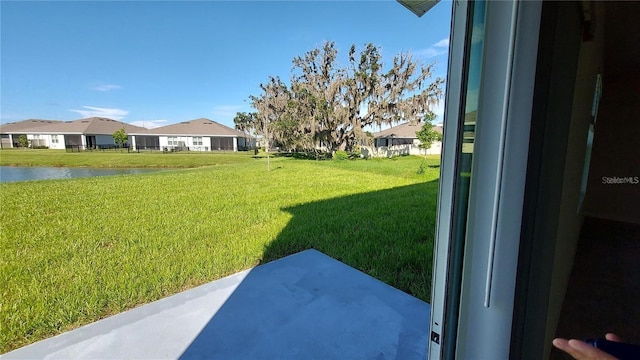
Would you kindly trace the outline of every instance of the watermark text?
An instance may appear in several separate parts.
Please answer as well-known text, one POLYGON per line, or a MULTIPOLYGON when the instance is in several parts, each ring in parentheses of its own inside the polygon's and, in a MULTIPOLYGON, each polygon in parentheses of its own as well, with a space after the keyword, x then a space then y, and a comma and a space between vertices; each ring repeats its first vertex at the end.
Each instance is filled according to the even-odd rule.
POLYGON ((615 176, 611 177, 603 176, 602 179, 602 184, 608 184, 606 185, 615 184, 631 184, 635 185, 640 183, 640 177, 636 176, 619 177, 615 176))

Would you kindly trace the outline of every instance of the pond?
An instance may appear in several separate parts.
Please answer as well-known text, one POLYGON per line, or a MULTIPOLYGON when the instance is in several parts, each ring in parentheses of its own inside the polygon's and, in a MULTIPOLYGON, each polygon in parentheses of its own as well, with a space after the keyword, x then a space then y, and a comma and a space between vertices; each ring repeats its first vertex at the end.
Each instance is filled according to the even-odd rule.
POLYGON ((58 167, 24 167, 0 166, 0 182, 14 182, 35 180, 58 179, 64 179, 84 177, 105 176, 127 174, 138 174, 161 171, 164 169, 121 168, 106 169, 104 168, 80 168, 58 167))

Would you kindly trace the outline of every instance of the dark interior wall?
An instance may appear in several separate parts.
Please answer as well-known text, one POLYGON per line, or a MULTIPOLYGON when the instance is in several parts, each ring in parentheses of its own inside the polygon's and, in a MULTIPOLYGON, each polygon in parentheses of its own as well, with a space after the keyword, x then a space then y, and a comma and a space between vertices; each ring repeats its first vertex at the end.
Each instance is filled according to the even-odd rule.
MULTIPOLYGON (((542 8, 532 120, 525 198, 517 284, 511 359, 543 359, 549 351, 550 338, 557 316, 554 304, 565 295, 562 288, 558 293, 556 277, 560 275, 557 265, 558 260, 556 252, 560 234, 573 234, 580 225, 574 225, 580 221, 577 209, 580 182, 571 180, 581 172, 589 120, 575 114, 576 101, 581 101, 584 95, 576 90, 576 85, 585 78, 585 62, 588 58, 585 52, 581 29, 582 19, 579 2, 544 2, 542 8)), ((562 272, 570 272, 571 257, 567 266, 562 272)))
POLYGON ((605 10, 605 56, 602 98, 596 122, 592 156, 585 205, 585 214, 596 217, 640 224, 640 20, 640 2, 607 2, 605 10))
MULTIPOLYGON (((640 3, 623 2, 595 2, 587 4, 595 23, 591 23, 592 37, 581 43, 573 101, 570 132, 567 141, 566 160, 559 215, 547 316, 546 345, 548 349, 555 332, 565 296, 576 252, 576 248, 583 219, 583 214, 622 221, 640 221, 640 184, 604 184, 602 177, 640 177, 640 123, 638 117, 640 110, 638 93, 640 81, 640 24, 636 20, 640 13, 640 3), (579 209, 579 189, 584 165, 586 136, 592 117, 591 113, 597 74, 603 74, 603 91, 598 113, 590 163, 589 179, 584 207, 579 209)), ((583 35, 587 29, 588 23, 583 23, 583 35)), ((569 337, 575 334, 558 334, 569 337)), ((546 349, 545 356, 550 353, 546 349)))
POLYGON ((518 276, 517 305, 523 312, 514 314, 522 330, 516 333, 517 337, 527 339, 518 347, 518 341, 512 341, 512 349, 516 349, 518 359, 533 359, 548 358, 575 256, 578 237, 584 215, 640 223, 640 184, 602 184, 602 177, 627 177, 633 182, 640 176, 640 29, 640 2, 544 2, 543 9, 533 120, 527 188, 519 262, 524 265, 518 276), (580 189, 585 161, 587 138, 597 74, 603 74, 603 93, 595 130, 585 202, 580 209, 580 189), (586 19, 595 16, 592 36, 585 36, 586 19))
POLYGON ((604 60, 606 28, 603 23, 606 8, 603 2, 583 4, 582 11, 589 11, 591 17, 596 19, 596 23, 584 21, 589 17, 583 15, 582 31, 583 35, 580 45, 570 123, 570 127, 567 139, 566 159, 558 219, 558 226, 555 238, 554 256, 547 316, 546 337, 545 343, 546 347, 545 355, 549 354, 552 340, 555 334, 573 265, 580 232, 584 218, 580 206, 580 189, 584 172, 587 144, 587 136, 592 119, 592 108, 597 78, 604 70, 604 60))
MULTIPOLYGON (((580 209, 581 184, 583 176, 587 146, 587 136, 592 117, 591 112, 597 75, 604 71, 603 57, 605 32, 603 24, 592 28, 591 36, 585 36, 584 2, 544 2, 541 27, 534 113, 529 160, 528 193, 526 201, 520 262, 528 266, 528 272, 522 272, 522 284, 529 280, 528 286, 521 286, 517 291, 524 296, 520 299, 523 314, 517 314, 523 319, 524 327, 516 336, 529 339, 523 342, 520 348, 512 347, 518 352, 514 359, 539 359, 548 357, 571 271, 584 214, 580 209)), ((591 15, 600 19, 604 18, 604 3, 599 2, 589 9, 591 15)))

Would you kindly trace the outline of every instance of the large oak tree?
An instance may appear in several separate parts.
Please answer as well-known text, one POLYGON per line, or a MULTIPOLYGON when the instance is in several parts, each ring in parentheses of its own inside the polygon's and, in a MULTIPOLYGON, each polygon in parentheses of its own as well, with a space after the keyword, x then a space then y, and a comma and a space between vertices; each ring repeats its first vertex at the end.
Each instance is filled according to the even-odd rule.
POLYGON ((252 106, 257 110, 252 121, 247 121, 239 112, 236 127, 242 130, 250 129, 263 136, 268 146, 274 143, 288 150, 316 151, 321 150, 333 152, 340 150, 351 151, 366 139, 365 127, 389 125, 405 121, 419 123, 427 114, 433 114, 433 108, 441 98, 443 80, 439 78, 432 80, 433 63, 426 66, 414 60, 409 52, 400 53, 393 58, 391 67, 386 70, 378 47, 369 43, 359 52, 353 44, 348 53, 348 66, 340 66, 338 62, 338 51, 334 42, 325 42, 322 47, 316 48, 294 58, 290 86, 285 85, 278 77, 270 77, 268 82, 260 86, 262 93, 257 96, 251 96, 252 106))

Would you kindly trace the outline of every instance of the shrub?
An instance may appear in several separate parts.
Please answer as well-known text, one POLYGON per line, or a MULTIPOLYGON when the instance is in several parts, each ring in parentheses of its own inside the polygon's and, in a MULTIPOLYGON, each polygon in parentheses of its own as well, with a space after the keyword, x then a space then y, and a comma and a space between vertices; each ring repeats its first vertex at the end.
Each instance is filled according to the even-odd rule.
POLYGON ((339 151, 336 151, 333 157, 334 160, 339 161, 348 160, 349 158, 349 156, 347 152, 342 150, 337 150, 339 151))
POLYGON ((353 150, 353 151, 349 153, 349 158, 352 159, 358 159, 362 157, 362 153, 361 148, 359 145, 356 145, 353 150))
POLYGON ((424 160, 423 158, 423 160, 420 164, 419 168, 417 172, 418 175, 421 175, 425 173, 426 164, 424 160))
POLYGON ((20 135, 18 138, 18 143, 20 147, 25 147, 25 148, 29 146, 30 142, 26 136, 27 135, 20 135))

